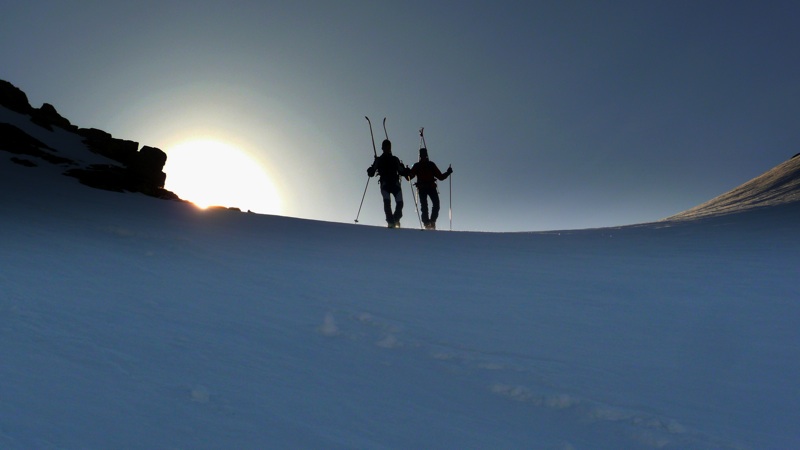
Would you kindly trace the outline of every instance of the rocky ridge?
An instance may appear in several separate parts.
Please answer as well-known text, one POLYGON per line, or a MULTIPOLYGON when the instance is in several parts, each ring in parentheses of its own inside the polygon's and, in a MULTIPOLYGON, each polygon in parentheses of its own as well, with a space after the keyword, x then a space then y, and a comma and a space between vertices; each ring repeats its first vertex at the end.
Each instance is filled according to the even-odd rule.
POLYGON ((13 154, 11 161, 30 168, 43 163, 56 165, 64 168, 64 174, 78 179, 81 183, 96 188, 121 192, 137 192, 164 199, 178 199, 177 195, 165 189, 166 175, 163 170, 167 157, 166 153, 156 147, 144 146, 140 149, 138 142, 115 138, 110 133, 94 128, 82 128, 72 124, 69 120, 60 115, 53 105, 45 102, 39 109, 31 106, 26 93, 8 81, 0 80, 0 106, 29 118, 29 124, 52 133, 60 129, 77 137, 91 153, 104 157, 102 163, 86 164, 66 156, 62 152, 32 135, 31 127, 20 127, 18 123, 0 123, 0 150, 13 154))

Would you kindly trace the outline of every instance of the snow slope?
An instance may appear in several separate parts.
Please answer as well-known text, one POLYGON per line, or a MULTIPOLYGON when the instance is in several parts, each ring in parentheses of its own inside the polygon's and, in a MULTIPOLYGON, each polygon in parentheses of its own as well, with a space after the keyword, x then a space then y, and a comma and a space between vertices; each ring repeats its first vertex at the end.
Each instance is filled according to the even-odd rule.
POLYGON ((667 220, 679 220, 694 219, 746 211, 754 209, 800 202, 800 154, 780 164, 772 169, 732 190, 714 198, 702 204, 681 213, 672 216, 667 220))
MULTIPOLYGON (((800 447, 800 304, 800 243, 796 231, 800 210, 795 203, 698 220, 661 222, 621 228, 540 233, 479 233, 425 232, 310 221, 220 210, 198 211, 188 204, 89 189, 47 163, 31 168, 10 163, 10 154, 0 155, 0 449, 147 448, 267 448, 716 449, 788 449, 800 447)), ((36 137, 55 147, 61 137, 57 131, 36 137)))

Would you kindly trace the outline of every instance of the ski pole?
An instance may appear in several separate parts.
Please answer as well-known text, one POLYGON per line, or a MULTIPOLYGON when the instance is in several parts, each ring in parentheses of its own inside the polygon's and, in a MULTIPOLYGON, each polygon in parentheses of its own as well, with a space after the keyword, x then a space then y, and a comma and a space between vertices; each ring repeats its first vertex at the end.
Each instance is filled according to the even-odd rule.
POLYGON ((386 139, 388 140, 388 134, 386 130, 386 117, 384 117, 383 122, 383 126, 385 134, 386 139))
MULTIPOLYGON (((449 213, 450 231, 452 231, 452 172, 449 178, 449 213)), ((424 131, 424 127, 420 129, 420 134, 423 146, 427 147, 424 136, 423 131, 424 131)), ((448 169, 452 168, 449 164, 448 169)))
POLYGON ((412 197, 414 201, 415 205, 415 209, 418 219, 419 225, 422 230, 423 226, 420 215, 419 210, 417 198, 413 185, 411 183, 410 179, 407 179, 411 190, 412 192, 412 197))
POLYGON ((362 198, 358 211, 357 215, 355 219, 355 223, 359 223, 358 219, 360 215, 360 212, 362 208, 365 197, 370 180, 370 177, 367 177, 367 182, 365 186, 364 193, 362 194, 362 198))
MULTIPOLYGON (((449 179, 449 213, 450 227, 450 231, 452 231, 452 174, 451 172, 449 179)), ((449 170, 451 167, 451 165, 449 165, 449 170)))

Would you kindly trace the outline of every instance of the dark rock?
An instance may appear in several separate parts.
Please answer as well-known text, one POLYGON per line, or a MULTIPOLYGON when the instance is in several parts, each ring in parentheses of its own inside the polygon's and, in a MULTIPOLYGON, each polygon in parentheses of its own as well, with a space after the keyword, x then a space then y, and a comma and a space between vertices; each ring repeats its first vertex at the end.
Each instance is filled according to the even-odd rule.
POLYGON ((83 184, 94 188, 118 192, 122 192, 126 191, 127 172, 125 168, 111 165, 92 165, 86 168, 69 170, 64 173, 65 175, 77 178, 83 184))
MULTIPOLYGON (((0 80, 0 105, 20 113, 29 115, 33 122, 52 131, 54 125, 82 137, 89 150, 112 160, 120 164, 99 164, 67 170, 65 175, 77 178, 81 183, 96 188, 119 192, 137 192, 163 199, 180 200, 178 196, 164 188, 166 175, 163 171, 167 158, 167 154, 157 148, 145 146, 140 150, 137 142, 119 139, 104 131, 92 128, 79 128, 60 115, 53 105, 46 103, 37 109, 31 107, 25 93, 7 81, 0 80)), ((11 124, 0 123, 0 150, 19 155, 31 156, 55 164, 77 165, 74 161, 54 155, 58 150, 49 147, 11 124)), ((30 167, 37 165, 33 161, 16 157, 11 160, 18 164, 30 167)))
POLYGON ((93 128, 78 128, 76 132, 79 135, 89 140, 104 140, 111 139, 112 135, 102 130, 97 129, 93 128))
POLYGON ((171 191, 162 188, 156 190, 151 196, 161 199, 167 200, 171 200, 185 202, 187 201, 183 200, 176 194, 171 191))
POLYGON ((137 142, 126 140, 113 138, 103 141, 85 141, 91 151, 107 157, 111 159, 119 162, 125 165, 129 165, 136 159, 136 155, 139 145, 137 142))
POLYGON ((166 175, 162 170, 166 162, 166 154, 158 148, 144 146, 141 151, 135 153, 129 164, 124 166, 106 165, 93 165, 83 169, 76 169, 68 170, 65 174, 79 179, 80 183, 96 188, 120 192, 138 192, 159 198, 178 199, 176 195, 164 189, 166 175))
MULTIPOLYGON (((233 212, 241 213, 242 211, 240 208, 236 207, 228 207, 224 206, 212 205, 207 208, 207 211, 233 212)), ((247 212, 250 213, 250 211, 247 212)))
POLYGON ((132 176, 131 172, 127 169, 118 166, 108 165, 92 165, 87 168, 81 169, 72 169, 65 172, 64 174, 78 179, 80 183, 94 188, 118 192, 138 192, 150 196, 162 199, 183 201, 177 195, 170 191, 162 188, 157 188, 144 184, 141 179, 132 176))
POLYGON ((78 129, 73 125, 67 119, 60 115, 52 105, 48 103, 44 103, 39 109, 32 109, 30 114, 33 122, 47 129, 52 131, 52 126, 54 125, 69 131, 74 131, 78 129))
POLYGON ((27 167, 35 167, 38 165, 32 161, 25 159, 15 157, 11 157, 11 161, 17 164, 27 167))
POLYGON ((121 163, 125 165, 129 165, 135 160, 139 144, 134 141, 113 138, 111 134, 101 130, 91 128, 89 129, 81 128, 76 131, 80 136, 84 137, 84 142, 92 152, 96 153, 121 163))
POLYGON ((139 151, 138 162, 140 166, 145 167, 149 170, 159 171, 163 170, 167 160, 167 154, 158 148, 147 146, 143 146, 141 150, 139 151))
POLYGON ((34 109, 30 105, 26 94, 8 81, 0 80, 0 105, 19 113, 28 114, 34 109))
POLYGON ((38 140, 19 128, 11 124, 5 123, 0 123, 0 149, 17 153, 23 153, 23 150, 31 147, 36 148, 47 148, 47 145, 38 140))
POLYGON ((13 125, 5 123, 0 123, 0 150, 6 151, 14 154, 27 155, 42 159, 53 164, 75 164, 72 160, 55 155, 50 151, 56 151, 38 140, 32 137, 22 130, 13 125))
POLYGON ((152 147, 144 146, 128 166, 131 187, 135 190, 150 195, 154 195, 158 190, 163 188, 166 180, 166 174, 162 171, 167 159, 166 153, 159 149, 152 147))

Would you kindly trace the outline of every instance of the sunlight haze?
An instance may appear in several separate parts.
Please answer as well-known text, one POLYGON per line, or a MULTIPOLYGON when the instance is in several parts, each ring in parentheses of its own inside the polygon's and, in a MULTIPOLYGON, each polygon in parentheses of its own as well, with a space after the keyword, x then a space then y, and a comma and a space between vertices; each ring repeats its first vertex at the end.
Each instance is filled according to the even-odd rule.
POLYGON ((196 140, 183 143, 167 149, 168 158, 165 171, 168 174, 165 187, 202 208, 213 206, 236 207, 244 211, 272 214, 281 214, 281 202, 276 189, 263 169, 255 160, 233 146, 213 140, 196 140))

